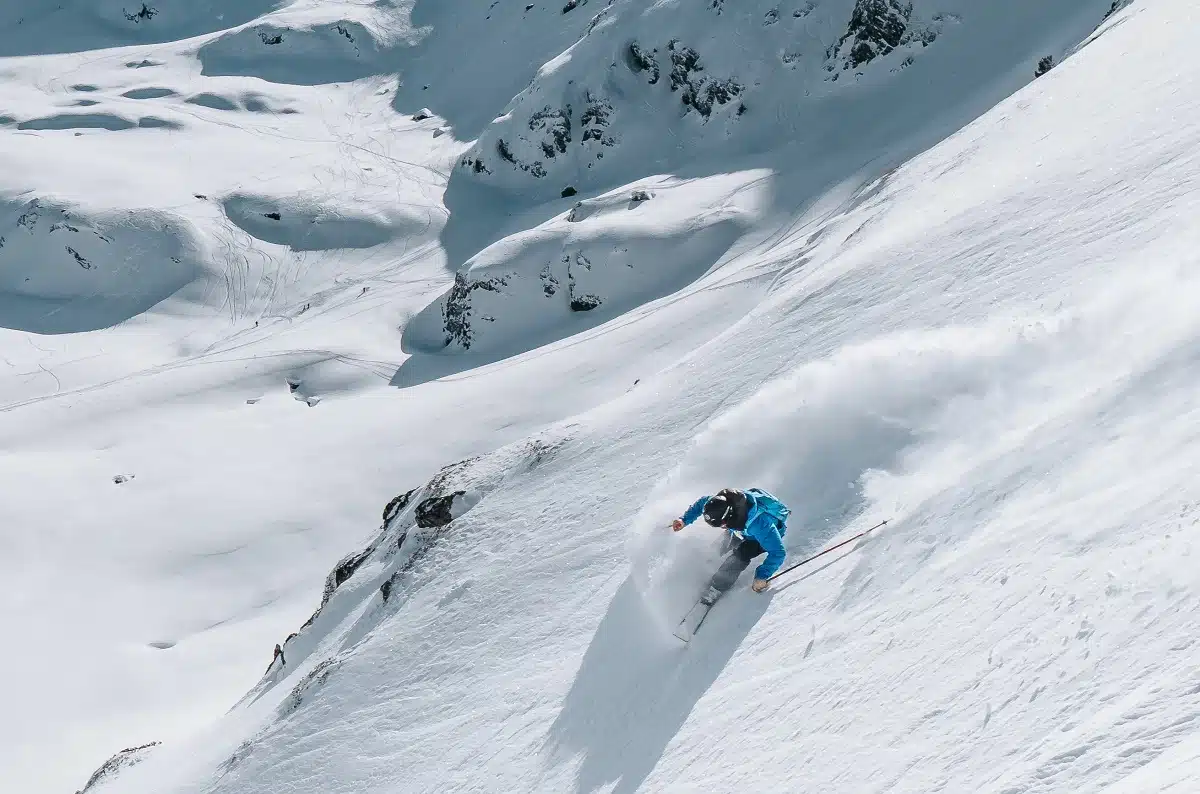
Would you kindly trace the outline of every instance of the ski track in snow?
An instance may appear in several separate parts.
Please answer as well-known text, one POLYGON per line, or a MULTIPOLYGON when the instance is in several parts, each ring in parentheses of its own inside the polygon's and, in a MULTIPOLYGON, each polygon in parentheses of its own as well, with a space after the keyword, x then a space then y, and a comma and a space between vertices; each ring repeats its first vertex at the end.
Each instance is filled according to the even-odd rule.
POLYGON ((1190 2, 828 2, 482 4, 461 2, 75 2, 39 10, 15 3, 0 9, 0 556, 7 692, 0 729, 0 789, 36 794, 83 789, 104 794, 368 794, 372 792, 976 792, 998 794, 1194 792, 1200 779, 1200 681, 1197 677, 1200 402, 1200 226, 1200 60, 1189 36, 1200 20, 1190 2), (667 524, 698 496, 726 486, 767 488, 793 507, 786 546, 796 560, 889 517, 888 525, 753 595, 745 575, 686 647, 669 634, 719 561, 719 534, 701 522, 676 535, 667 524))

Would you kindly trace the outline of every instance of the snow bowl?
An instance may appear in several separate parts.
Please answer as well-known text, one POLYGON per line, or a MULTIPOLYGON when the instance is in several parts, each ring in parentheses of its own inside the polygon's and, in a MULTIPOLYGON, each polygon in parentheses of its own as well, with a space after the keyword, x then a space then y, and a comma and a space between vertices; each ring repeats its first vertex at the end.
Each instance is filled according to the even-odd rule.
POLYGON ((679 289, 702 275, 722 257, 742 232, 741 225, 729 217, 688 233, 633 237, 599 237, 577 245, 559 237, 505 242, 485 250, 469 269, 456 275, 455 285, 440 299, 419 313, 405 329, 405 351, 419 353, 468 353, 509 357, 586 329, 679 289), (494 254, 497 258, 493 264, 481 263, 494 254))
POLYGON ((178 217, 151 210, 135 210, 118 213, 92 214, 51 199, 33 199, 23 203, 11 200, 0 200, 0 326, 39 333, 73 333, 112 326, 144 312, 205 275, 190 228, 178 217))
POLYGON ((71 0, 41 7, 25 4, 10 4, 0 11, 0 57, 83 51, 108 47, 165 42, 189 38, 235 27, 273 10, 280 4, 275 0, 157 0, 144 3, 127 0, 71 0))
POLYGON ((254 237, 270 243, 287 246, 297 251, 309 251, 372 247, 383 244, 400 235, 421 228, 414 218, 387 215, 371 208, 355 208, 302 197, 278 198, 245 194, 234 194, 223 200, 226 215, 237 226, 254 237))
POLYGON ((358 22, 342 20, 306 27, 285 27, 274 24, 248 26, 225 34, 203 45, 197 53, 205 76, 251 76, 278 83, 298 85, 316 85, 357 80, 387 70, 380 62, 380 49, 373 34, 358 22))
MULTIPOLYGON (((516 355, 596 326, 619 315, 680 290, 708 272, 726 256, 758 209, 764 182, 762 172, 749 171, 688 180, 661 177, 647 183, 654 191, 634 185, 578 202, 574 208, 531 229, 499 240, 472 257, 447 293, 416 315, 404 329, 403 349, 414 356, 400 370, 439 369, 420 359, 420 354, 496 360, 516 355)), ((401 385, 412 385, 412 378, 398 377, 401 385)))

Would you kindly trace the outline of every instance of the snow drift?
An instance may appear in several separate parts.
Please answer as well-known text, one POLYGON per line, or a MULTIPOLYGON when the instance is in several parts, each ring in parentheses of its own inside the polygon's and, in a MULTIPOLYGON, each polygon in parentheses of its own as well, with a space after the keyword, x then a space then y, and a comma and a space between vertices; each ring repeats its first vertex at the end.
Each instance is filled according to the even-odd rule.
POLYGON ((370 208, 356 209, 343 202, 328 201, 323 203, 308 196, 292 197, 268 197, 243 194, 234 194, 223 201, 226 214, 239 228, 264 241, 289 247, 297 251, 308 251, 350 248, 368 248, 383 244, 402 234, 419 230, 422 224, 417 220, 402 217, 390 218, 370 208))
POLYGON ((42 333, 73 333, 111 326, 142 313, 204 277, 206 272, 193 231, 184 219, 153 209, 112 213, 94 213, 47 198, 37 198, 21 201, 9 199, 0 205, 0 326, 42 333))
POLYGON ((404 339, 407 350, 416 353, 476 353, 498 358, 523 352, 604 321, 679 290, 715 266, 750 225, 762 205, 761 173, 748 172, 693 180, 663 180, 578 202, 565 214, 496 242, 476 255, 456 274, 453 288, 409 322, 404 339), (653 201, 653 212, 642 206, 653 201))

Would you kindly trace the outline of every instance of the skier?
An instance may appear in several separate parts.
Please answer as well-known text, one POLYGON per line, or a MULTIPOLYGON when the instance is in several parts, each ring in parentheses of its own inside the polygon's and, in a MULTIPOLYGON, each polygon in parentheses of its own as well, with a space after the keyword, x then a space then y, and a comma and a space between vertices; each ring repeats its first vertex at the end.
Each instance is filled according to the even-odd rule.
POLYGON ((767 589, 769 579, 783 563, 786 553, 782 539, 786 532, 786 521, 790 511, 782 502, 763 490, 752 488, 747 490, 723 489, 711 497, 700 497, 683 515, 672 522, 672 529, 677 533, 702 515, 709 525, 727 530, 723 551, 732 550, 713 577, 700 602, 710 605, 729 589, 754 558, 765 552, 768 557, 756 568, 752 589, 760 593, 767 589))

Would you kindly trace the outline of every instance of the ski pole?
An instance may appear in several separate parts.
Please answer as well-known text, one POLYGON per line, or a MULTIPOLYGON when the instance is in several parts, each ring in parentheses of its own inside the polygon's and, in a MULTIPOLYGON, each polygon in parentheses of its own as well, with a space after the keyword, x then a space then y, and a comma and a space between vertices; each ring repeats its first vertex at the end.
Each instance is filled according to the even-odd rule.
POLYGON ((869 528, 846 540, 828 548, 783 570, 776 573, 767 579, 768 582, 777 578, 822 556, 850 543, 887 524, 890 519, 882 521, 878 524, 869 528))

